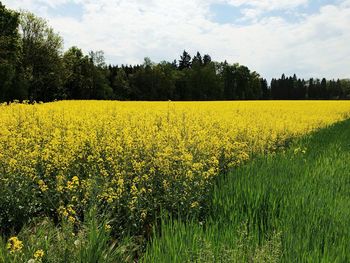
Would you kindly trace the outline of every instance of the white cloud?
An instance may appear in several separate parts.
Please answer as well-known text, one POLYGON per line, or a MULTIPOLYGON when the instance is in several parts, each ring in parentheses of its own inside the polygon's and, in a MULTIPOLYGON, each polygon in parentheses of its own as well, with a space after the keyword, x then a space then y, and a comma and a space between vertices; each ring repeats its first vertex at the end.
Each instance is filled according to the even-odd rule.
POLYGON ((253 9, 255 9, 263 11, 280 10, 284 10, 299 7, 297 6, 305 5, 310 1, 308 0, 292 0, 294 1, 288 0, 225 0, 227 3, 236 6, 248 6, 252 8, 253 9))
POLYGON ((2 2, 13 8, 24 8, 48 19, 53 27, 62 34, 65 39, 66 47, 77 45, 85 51, 103 49, 109 62, 118 64, 142 63, 143 57, 148 56, 157 61, 165 59, 170 61, 179 57, 180 53, 185 49, 192 53, 198 51, 211 54, 215 60, 222 60, 227 59, 230 63, 239 62, 248 66, 268 78, 280 76, 283 72, 289 74, 297 73, 303 77, 350 77, 350 70, 348 63, 350 56, 350 1, 342 1, 341 3, 322 7, 317 13, 305 17, 302 21, 292 23, 287 21, 282 17, 262 17, 258 19, 254 19, 262 13, 273 10, 283 10, 287 11, 306 4, 308 0, 296 0, 292 1, 278 0, 189 0, 185 1, 161 0, 50 0, 6 0, 2 2), (210 4, 225 2, 237 6, 241 9, 245 16, 251 18, 249 23, 240 25, 220 24, 211 20, 210 4), (68 2, 80 3, 84 11, 82 18, 66 17, 55 15, 47 11, 48 6, 55 7, 68 2))

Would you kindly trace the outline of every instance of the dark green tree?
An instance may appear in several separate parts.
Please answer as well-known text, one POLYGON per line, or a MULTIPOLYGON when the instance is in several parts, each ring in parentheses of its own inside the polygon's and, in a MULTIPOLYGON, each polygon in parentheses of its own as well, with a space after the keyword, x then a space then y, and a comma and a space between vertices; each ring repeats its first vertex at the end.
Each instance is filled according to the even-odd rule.
POLYGON ((65 72, 65 76, 64 93, 67 98, 72 99, 88 99, 92 98, 93 84, 93 64, 88 57, 83 54, 82 50, 76 47, 72 47, 67 51, 66 51, 63 57, 63 63, 65 72))
POLYGON ((268 84, 266 79, 261 78, 260 80, 260 84, 262 92, 262 99, 266 100, 271 99, 271 89, 269 89, 268 84))
POLYGON ((19 99, 24 99, 26 94, 25 90, 21 90, 21 87, 18 87, 15 85, 18 80, 16 80, 16 73, 18 73, 18 67, 20 52, 20 46, 18 30, 19 20, 19 14, 13 11, 6 9, 4 5, 0 1, 0 101, 6 101, 18 98, 19 99))
POLYGON ((204 54, 203 61, 204 65, 206 65, 212 62, 211 56, 207 54, 205 56, 204 54))
POLYGON ((28 83, 28 95, 30 100, 50 101, 63 98, 61 95, 63 94, 63 71, 62 56, 63 42, 62 38, 49 27, 46 21, 29 12, 22 12, 20 16, 20 28, 22 51, 21 61, 20 62, 24 72, 25 78, 28 83))
POLYGON ((113 98, 113 89, 110 87, 108 79, 108 68, 105 63, 104 52, 102 51, 90 51, 89 56, 91 64, 92 88, 92 98, 95 99, 109 99, 113 98))
POLYGON ((179 62, 179 66, 178 66, 180 70, 187 69, 189 69, 191 66, 191 57, 184 49, 183 53, 180 58, 179 62))
POLYGON ((197 53, 192 59, 192 65, 197 64, 195 65, 202 66, 203 64, 203 60, 201 55, 198 51, 197 53))

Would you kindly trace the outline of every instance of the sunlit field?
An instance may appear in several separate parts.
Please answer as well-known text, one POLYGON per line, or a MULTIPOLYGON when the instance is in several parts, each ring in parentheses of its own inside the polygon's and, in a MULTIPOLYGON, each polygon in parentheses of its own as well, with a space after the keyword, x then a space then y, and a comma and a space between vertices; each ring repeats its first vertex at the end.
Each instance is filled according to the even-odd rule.
POLYGON ((80 219, 88 203, 94 198, 96 202, 108 205, 114 209, 116 218, 125 217, 125 220, 117 221, 118 225, 123 223, 141 229, 161 206, 165 209, 197 213, 211 179, 246 160, 254 153, 274 150, 291 138, 344 119, 350 114, 350 102, 188 102, 103 102, 69 101, 30 105, 13 104, 9 106, 1 106, 0 117, 1 130, 0 147, 0 160, 2 172, 1 183, 6 187, 16 186, 19 195, 23 196, 24 200, 10 200, 14 205, 23 207, 13 214, 1 215, 1 225, 16 224, 32 214, 41 213, 66 217, 73 222, 80 219))
POLYGON ((91 208, 96 206, 107 211, 114 217, 108 225, 116 239, 127 234, 149 236, 161 211, 166 211, 174 215, 199 216, 205 215, 206 204, 213 179, 246 162, 257 155, 274 153, 278 149, 283 150, 291 140, 350 117, 350 101, 326 101, 194 102, 123 102, 101 101, 64 101, 44 104, 13 104, 0 106, 0 225, 5 233, 15 233, 34 217, 47 217, 56 222, 65 220, 74 226, 79 226, 91 208))

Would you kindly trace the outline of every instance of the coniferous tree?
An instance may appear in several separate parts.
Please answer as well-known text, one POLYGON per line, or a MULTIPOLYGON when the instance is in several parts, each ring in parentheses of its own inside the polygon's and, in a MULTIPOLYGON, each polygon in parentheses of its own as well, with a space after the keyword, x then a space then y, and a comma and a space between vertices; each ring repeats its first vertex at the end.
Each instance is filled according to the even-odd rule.
POLYGON ((204 54, 203 61, 204 65, 206 65, 212 62, 212 60, 210 56, 211 55, 206 54, 205 56, 204 54))
POLYGON ((191 57, 184 49, 183 53, 180 58, 179 63, 179 69, 181 70, 185 69, 189 69, 191 66, 191 57))

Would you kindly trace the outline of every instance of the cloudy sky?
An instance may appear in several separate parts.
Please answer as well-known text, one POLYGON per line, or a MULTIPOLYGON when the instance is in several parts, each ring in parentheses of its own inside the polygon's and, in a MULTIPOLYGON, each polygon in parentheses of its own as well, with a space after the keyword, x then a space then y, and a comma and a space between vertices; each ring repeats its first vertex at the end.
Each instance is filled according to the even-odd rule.
POLYGON ((90 50, 104 50, 108 64, 127 64, 142 63, 144 57, 149 57, 156 62, 163 60, 171 61, 178 58, 184 49, 193 54, 198 50, 203 54, 208 52, 216 62, 226 60, 231 63, 239 62, 258 72, 266 78, 279 77, 282 73, 291 74, 296 73, 301 77, 350 78, 350 0, 185 0, 181 1, 173 0, 1 0, 6 6, 15 9, 25 9, 49 20, 50 25, 65 38, 65 48, 75 45, 82 48, 86 53, 90 50))

